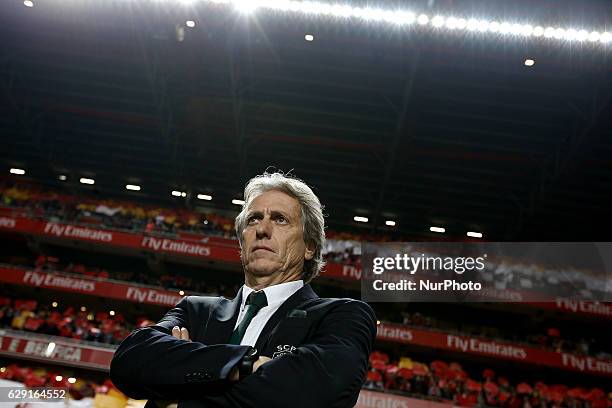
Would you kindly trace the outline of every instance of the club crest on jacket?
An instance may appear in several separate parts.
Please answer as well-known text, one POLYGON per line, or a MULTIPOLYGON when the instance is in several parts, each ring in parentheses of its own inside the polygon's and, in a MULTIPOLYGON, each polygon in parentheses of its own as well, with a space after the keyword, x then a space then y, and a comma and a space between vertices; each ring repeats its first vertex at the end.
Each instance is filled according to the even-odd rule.
POLYGON ((273 354, 272 358, 276 358, 280 357, 284 355, 293 353, 296 349, 296 347, 291 345, 277 345, 277 351, 273 353, 273 354))

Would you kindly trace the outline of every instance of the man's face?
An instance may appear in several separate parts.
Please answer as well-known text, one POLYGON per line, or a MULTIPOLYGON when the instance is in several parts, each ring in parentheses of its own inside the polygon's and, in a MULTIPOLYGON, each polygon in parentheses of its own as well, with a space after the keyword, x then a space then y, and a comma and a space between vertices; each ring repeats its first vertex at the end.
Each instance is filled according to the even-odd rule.
POLYGON ((242 242, 241 257, 246 273, 255 277, 259 277, 285 274, 293 280, 298 279, 302 272, 304 261, 312 259, 313 252, 306 247, 303 236, 303 230, 300 204, 296 199, 282 192, 271 190, 263 193, 251 201, 247 213, 247 222, 242 234, 242 242))

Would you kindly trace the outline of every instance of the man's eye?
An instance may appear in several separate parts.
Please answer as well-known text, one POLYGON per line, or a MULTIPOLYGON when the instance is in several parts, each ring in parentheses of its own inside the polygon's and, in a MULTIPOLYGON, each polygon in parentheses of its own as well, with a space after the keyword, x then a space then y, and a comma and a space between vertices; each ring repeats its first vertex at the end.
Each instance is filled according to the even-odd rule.
POLYGON ((258 218, 254 216, 247 218, 247 224, 250 225, 255 224, 255 223, 258 219, 258 218))
POLYGON ((280 224, 284 224, 288 223, 288 221, 285 217, 281 216, 277 216, 279 217, 276 217, 275 221, 280 224))

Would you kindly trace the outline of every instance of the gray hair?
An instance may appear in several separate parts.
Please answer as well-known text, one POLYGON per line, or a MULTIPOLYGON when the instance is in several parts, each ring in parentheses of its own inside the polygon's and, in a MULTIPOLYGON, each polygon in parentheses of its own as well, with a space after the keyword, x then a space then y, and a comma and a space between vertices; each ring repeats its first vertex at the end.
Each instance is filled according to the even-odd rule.
POLYGON ((314 248, 313 259, 305 260, 302 274, 302 278, 305 282, 309 282, 317 276, 325 264, 322 253, 325 243, 325 239, 323 207, 311 188, 301 180, 292 176, 277 172, 270 173, 266 172, 253 178, 246 184, 244 191, 244 203, 241 211, 235 219, 235 229, 242 248, 242 233, 246 227, 247 219, 247 211, 250 204, 254 199, 265 192, 273 190, 282 192, 295 198, 300 203, 304 240, 307 246, 314 248))

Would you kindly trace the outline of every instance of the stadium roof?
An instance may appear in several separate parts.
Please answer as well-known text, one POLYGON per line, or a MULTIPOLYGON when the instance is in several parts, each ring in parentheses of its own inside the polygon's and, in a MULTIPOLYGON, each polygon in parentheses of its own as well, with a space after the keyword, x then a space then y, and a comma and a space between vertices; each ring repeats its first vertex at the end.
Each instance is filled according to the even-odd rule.
MULTIPOLYGON (((328 211, 330 228, 393 233, 407 237, 437 236, 428 227, 444 226, 449 237, 462 238, 467 231, 482 231, 489 240, 605 240, 610 223, 612 134, 612 45, 439 29, 419 26, 398 27, 387 24, 265 10, 243 15, 231 7, 198 0, 186 7, 173 1, 34 0, 33 8, 12 0, 0 5, 0 122, 3 148, 0 160, 7 175, 10 167, 24 168, 31 179, 54 181, 63 173, 77 190, 81 176, 93 178, 100 194, 151 200, 185 200, 170 195, 171 190, 199 193, 214 196, 206 205, 230 209, 247 179, 271 166, 293 173, 315 187, 328 211), (141 192, 125 191, 125 184, 141 185, 141 192), (353 221, 355 214, 369 218, 366 224, 353 221), (398 222, 394 228, 385 225, 386 219, 398 222)), ((432 1, 417 2, 377 2, 378 7, 409 9, 419 13, 469 16, 608 31, 612 15, 611 1, 432 1)))

